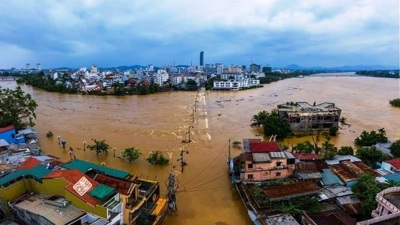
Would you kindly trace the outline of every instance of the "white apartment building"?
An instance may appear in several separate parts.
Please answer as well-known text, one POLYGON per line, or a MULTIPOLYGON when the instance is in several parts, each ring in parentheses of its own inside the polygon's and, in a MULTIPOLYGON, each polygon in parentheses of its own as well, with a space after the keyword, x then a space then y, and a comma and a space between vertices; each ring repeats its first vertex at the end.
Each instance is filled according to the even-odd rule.
POLYGON ((238 90, 253 87, 259 86, 260 84, 260 80, 250 79, 245 78, 247 79, 237 80, 218 81, 214 81, 214 85, 213 89, 217 89, 222 90, 222 89, 229 90, 238 90))
POLYGON ((158 84, 159 86, 163 86, 164 84, 164 82, 168 81, 169 77, 169 74, 165 71, 167 70, 158 70, 157 73, 156 73, 153 75, 154 83, 158 84))

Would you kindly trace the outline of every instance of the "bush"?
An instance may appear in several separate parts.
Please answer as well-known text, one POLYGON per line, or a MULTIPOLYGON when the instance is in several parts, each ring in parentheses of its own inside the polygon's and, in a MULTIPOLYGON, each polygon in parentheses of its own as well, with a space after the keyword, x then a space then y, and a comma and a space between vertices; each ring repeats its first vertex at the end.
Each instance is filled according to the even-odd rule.
POLYGON ((50 138, 50 137, 54 136, 53 135, 52 131, 48 131, 46 134, 46 137, 50 138))

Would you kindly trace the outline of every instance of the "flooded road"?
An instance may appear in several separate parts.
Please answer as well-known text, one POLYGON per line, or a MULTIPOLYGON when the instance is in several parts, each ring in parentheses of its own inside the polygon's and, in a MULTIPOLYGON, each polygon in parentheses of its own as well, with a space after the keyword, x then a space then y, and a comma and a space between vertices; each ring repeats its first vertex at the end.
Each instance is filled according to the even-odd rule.
MULTIPOLYGON (((197 225, 211 224, 220 225, 247 225, 251 223, 237 193, 231 185, 227 171, 228 139, 240 141, 244 138, 255 138, 258 134, 250 126, 252 116, 262 110, 270 111, 278 104, 290 101, 325 102, 333 102, 342 110, 342 114, 351 126, 345 126, 339 130, 340 134, 331 141, 337 146, 353 145, 353 140, 364 130, 374 130, 384 127, 390 140, 400 139, 400 109, 389 106, 388 100, 400 97, 398 79, 363 77, 307 77, 289 79, 266 85, 262 88, 231 92, 219 91, 179 92, 160 93, 146 96, 98 96, 64 95, 46 92, 27 86, 23 86, 24 91, 31 94, 38 104, 36 128, 44 154, 54 155, 65 160, 69 160, 68 150, 63 150, 58 143, 57 136, 67 141, 67 148, 72 147, 77 158, 83 159, 99 164, 103 162, 108 166, 128 171, 142 177, 160 181, 162 192, 166 193, 166 178, 170 170, 176 171, 181 186, 177 195, 178 215, 167 215, 163 224, 168 225, 192 224, 197 225), (96 156, 95 152, 83 151, 83 141, 92 144, 91 138, 106 141, 115 151, 117 157, 126 148, 136 146, 143 154, 136 162, 130 163, 114 156, 113 149, 106 155, 96 156), (159 149, 172 158, 170 166, 153 166, 144 161, 150 152, 159 149), (187 165, 182 174, 178 160, 181 149, 190 152, 184 155, 187 165), (55 137, 49 138, 45 137, 48 131, 52 131, 55 137), (191 142, 182 144, 182 140, 189 139, 189 129, 191 142)), ((0 82, 3 88, 7 87, 12 88, 17 85, 14 81, 0 82)), ((289 145, 297 143, 300 139, 286 139, 283 144, 289 145)), ((238 155, 240 150, 232 148, 232 155, 238 155)), ((303 137, 300 141, 308 139, 303 137)))

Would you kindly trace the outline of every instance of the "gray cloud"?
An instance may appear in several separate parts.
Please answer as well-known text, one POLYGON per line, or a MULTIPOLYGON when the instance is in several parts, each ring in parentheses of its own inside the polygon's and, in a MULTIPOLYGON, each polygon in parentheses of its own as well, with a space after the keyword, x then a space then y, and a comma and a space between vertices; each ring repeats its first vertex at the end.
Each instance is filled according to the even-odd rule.
POLYGON ((272 0, 263 0, 235 1, 223 0, 210 2, 181 0, 161 1, 121 0, 117 1, 105 0, 74 0, 61 2, 52 0, 30 1, 19 0, 11 1, 0 0, 0 68, 21 67, 27 63, 35 64, 39 62, 46 68, 65 66, 76 67, 87 66, 93 63, 102 66, 110 66, 140 64, 150 64, 161 65, 198 63, 198 55, 203 49, 206 53, 206 63, 220 62, 228 64, 249 64, 252 59, 256 63, 280 66, 295 63, 306 66, 338 66, 346 64, 370 64, 399 65, 399 1, 389 0, 384 3, 372 0, 346 0, 328 1, 308 0, 291 2, 272 0))

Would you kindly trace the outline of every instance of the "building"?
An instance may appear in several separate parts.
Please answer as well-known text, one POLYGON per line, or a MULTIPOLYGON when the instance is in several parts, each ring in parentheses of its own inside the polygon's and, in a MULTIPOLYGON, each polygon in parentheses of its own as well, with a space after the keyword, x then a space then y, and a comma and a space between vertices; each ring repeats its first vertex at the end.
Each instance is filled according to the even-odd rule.
POLYGON ((381 168, 383 169, 394 172, 400 172, 400 158, 395 158, 393 159, 387 160, 383 162, 382 161, 381 168))
POLYGON ((157 73, 153 74, 153 81, 154 83, 159 85, 160 86, 164 86, 165 84, 169 79, 169 75, 166 70, 160 70, 162 69, 158 70, 157 69, 157 73))
POLYGON ((250 72, 259 72, 260 70, 260 65, 258 65, 254 63, 250 64, 250 72))
POLYGON ((330 170, 347 186, 345 187, 350 187, 354 185, 356 183, 358 178, 365 174, 369 174, 375 177, 379 177, 381 175, 366 165, 362 162, 341 161, 340 164, 332 165, 330 166, 330 170))
POLYGON ((15 125, 11 125, 4 127, 0 128, 0 139, 4 139, 7 143, 16 143, 16 132, 14 126, 15 125))
POLYGON ((302 225, 356 225, 356 221, 346 213, 342 210, 338 209, 332 209, 334 210, 323 211, 325 212, 316 213, 312 214, 312 213, 303 212, 301 219, 302 225))
POLYGON ((400 187, 392 187, 384 190, 380 192, 376 195, 376 200, 378 203, 377 209, 373 210, 371 214, 373 218, 365 221, 358 222, 357 225, 373 225, 371 224, 377 225, 400 224, 400 187))
POLYGON ((283 178, 287 177, 292 176, 295 168, 295 159, 293 155, 289 152, 281 151, 277 143, 275 142, 260 142, 258 143, 250 143, 250 152, 244 147, 243 153, 237 157, 234 161, 235 166, 240 172, 240 180, 246 182, 263 181, 267 180, 283 178))
POLYGON ((328 129, 333 126, 339 127, 339 121, 341 113, 341 109, 337 108, 334 103, 325 102, 317 105, 313 104, 313 106, 306 102, 286 102, 288 103, 278 105, 278 113, 280 118, 287 121, 290 125, 292 130, 297 131, 305 130, 328 129))
POLYGON ((45 165, 39 160, 31 158, 23 163, 14 172, 0 178, 0 209, 6 215, 14 217, 24 224, 106 224, 114 225, 119 224, 135 224, 137 220, 146 221, 147 224, 159 224, 166 212, 166 200, 161 198, 159 194, 159 186, 157 182, 153 181, 142 180, 126 172, 109 168, 80 160, 74 160, 67 163, 54 166, 50 164, 45 165), (53 218, 54 212, 60 213, 60 218, 53 218))
POLYGON ((204 51, 201 51, 200 54, 200 66, 204 66, 204 51))

